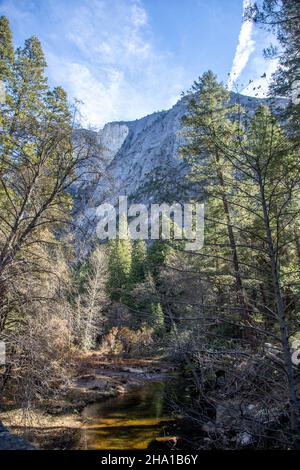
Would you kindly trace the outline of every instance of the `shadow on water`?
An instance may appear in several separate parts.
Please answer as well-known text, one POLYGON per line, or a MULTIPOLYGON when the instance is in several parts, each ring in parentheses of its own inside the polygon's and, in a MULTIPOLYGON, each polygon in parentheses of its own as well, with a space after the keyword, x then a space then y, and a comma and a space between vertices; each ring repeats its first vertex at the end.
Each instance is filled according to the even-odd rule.
POLYGON ((167 425, 177 420, 172 413, 169 400, 170 394, 174 395, 174 390, 179 394, 183 384, 178 383, 178 381, 170 380, 165 381, 150 382, 131 389, 125 394, 119 397, 109 399, 104 402, 88 405, 84 410, 83 415, 87 423, 84 429, 84 437, 86 448, 99 450, 110 449, 146 449, 150 442, 159 436, 165 436, 167 425))

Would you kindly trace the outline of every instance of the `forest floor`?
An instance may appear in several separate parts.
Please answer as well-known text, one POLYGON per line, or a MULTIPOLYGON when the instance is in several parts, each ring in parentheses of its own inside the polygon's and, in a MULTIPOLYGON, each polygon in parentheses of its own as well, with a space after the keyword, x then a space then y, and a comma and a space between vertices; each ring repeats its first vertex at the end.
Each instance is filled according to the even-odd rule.
POLYGON ((155 381, 174 371, 174 366, 161 357, 117 359, 105 358, 99 352, 81 354, 76 360, 76 366, 70 379, 61 392, 58 397, 44 401, 38 407, 28 410, 17 408, 12 404, 8 403, 0 411, 0 421, 14 434, 25 439, 39 449, 62 450, 80 448, 81 431, 84 425, 84 420, 80 414, 86 405, 126 393, 129 388, 150 380, 155 381))

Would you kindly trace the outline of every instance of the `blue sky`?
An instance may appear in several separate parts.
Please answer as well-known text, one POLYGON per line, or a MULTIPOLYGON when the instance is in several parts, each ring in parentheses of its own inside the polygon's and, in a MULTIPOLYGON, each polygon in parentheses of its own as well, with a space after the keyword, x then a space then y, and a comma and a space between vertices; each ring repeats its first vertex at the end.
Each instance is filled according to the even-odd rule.
POLYGON ((51 85, 62 85, 68 93, 70 99, 76 98, 82 101, 81 109, 84 122, 98 128, 110 121, 135 119, 155 111, 168 108, 175 104, 183 90, 189 88, 193 81, 206 70, 211 69, 227 84, 228 74, 231 70, 236 81, 229 81, 229 87, 250 94, 264 94, 268 80, 259 78, 265 71, 268 77, 274 69, 274 63, 266 63, 262 56, 262 48, 270 43, 270 37, 265 33, 255 29, 251 23, 242 23, 243 8, 251 0, 0 0, 0 14, 6 15, 10 21, 16 46, 21 45, 26 38, 34 34, 41 39, 48 65, 47 73, 51 85), (245 89, 249 79, 254 80, 255 90, 252 85, 245 89))

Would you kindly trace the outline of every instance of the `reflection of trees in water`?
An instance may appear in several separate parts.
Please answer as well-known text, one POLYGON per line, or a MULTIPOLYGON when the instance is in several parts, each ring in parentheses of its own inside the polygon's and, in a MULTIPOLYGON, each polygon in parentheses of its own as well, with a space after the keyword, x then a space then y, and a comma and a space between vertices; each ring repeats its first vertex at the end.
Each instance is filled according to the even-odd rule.
POLYGON ((85 431, 87 442, 87 447, 91 449, 113 449, 146 448, 151 440, 160 435, 166 421, 171 421, 174 419, 170 412, 168 405, 169 401, 169 394, 178 389, 177 385, 163 381, 149 383, 131 390, 123 396, 110 399, 103 403, 88 406, 84 412, 84 416, 90 419, 85 431))

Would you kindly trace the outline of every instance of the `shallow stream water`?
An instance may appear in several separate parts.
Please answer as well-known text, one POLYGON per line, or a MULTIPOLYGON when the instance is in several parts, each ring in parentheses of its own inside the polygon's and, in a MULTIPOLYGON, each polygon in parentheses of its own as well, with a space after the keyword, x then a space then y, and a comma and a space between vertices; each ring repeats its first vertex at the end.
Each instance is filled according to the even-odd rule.
POLYGON ((166 380, 162 381, 147 382, 140 386, 134 387, 121 396, 115 397, 102 402, 89 405, 84 409, 83 416, 87 422, 83 432, 85 445, 86 449, 104 450, 105 449, 116 449, 120 450, 131 449, 146 449, 151 441, 159 437, 163 438, 166 433, 167 426, 176 421, 176 417, 172 413, 172 408, 170 405, 170 397, 175 393, 177 396, 182 388, 178 382, 173 380, 166 380))

